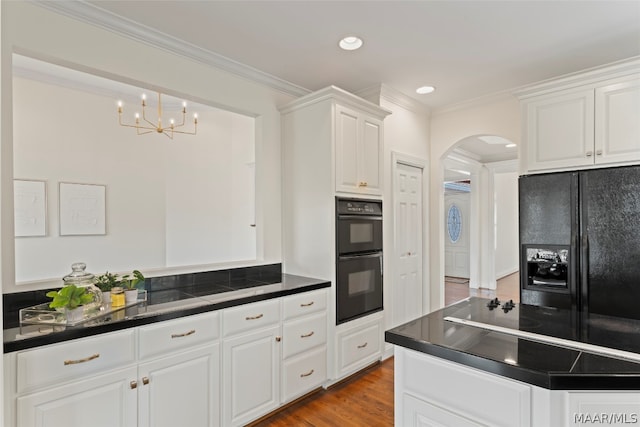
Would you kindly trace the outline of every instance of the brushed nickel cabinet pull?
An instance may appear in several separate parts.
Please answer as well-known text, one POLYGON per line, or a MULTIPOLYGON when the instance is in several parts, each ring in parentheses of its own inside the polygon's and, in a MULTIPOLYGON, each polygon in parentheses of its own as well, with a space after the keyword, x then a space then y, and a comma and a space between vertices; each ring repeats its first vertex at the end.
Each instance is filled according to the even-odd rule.
POLYGON ((363 182, 359 182, 358 186, 361 187, 365 187, 369 184, 367 182, 361 181, 363 182))
POLYGON ((313 374, 314 372, 313 368, 312 370, 307 373, 300 374, 300 377, 307 377, 313 374))
POLYGON ((263 317, 263 314, 260 314, 256 316, 249 316, 244 319, 248 320, 254 320, 259 319, 263 317))
POLYGON ((311 333, 301 335, 301 336, 299 337, 304 338, 310 337, 314 335, 314 331, 309 332, 311 333))
POLYGON ((194 329, 184 333, 175 334, 171 334, 171 338, 178 338, 188 336, 194 334, 195 334, 196 330, 194 329))
POLYGON ((359 349, 365 348, 368 344, 368 342, 363 343, 365 344, 359 345, 356 347, 359 349))
POLYGON ((148 385, 149 383, 149 378, 147 377, 143 377, 142 379, 143 385, 148 385))
POLYGON ((130 384, 130 388, 132 389, 136 389, 137 387, 137 381, 131 381, 130 384))
POLYGON ((308 307, 313 305, 314 303, 314 301, 312 301, 308 303, 302 303, 301 302, 300 307, 308 307))
POLYGON ((601 156, 603 155, 603 150, 597 150, 596 153, 596 155, 601 156))
POLYGON ((587 151, 586 153, 586 157, 591 157, 593 154, 593 152, 591 151, 587 151))
POLYGON ((96 359, 100 357, 100 354, 94 354, 92 355, 82 359, 72 360, 66 360, 63 362, 65 366, 70 365, 83 363, 96 359))

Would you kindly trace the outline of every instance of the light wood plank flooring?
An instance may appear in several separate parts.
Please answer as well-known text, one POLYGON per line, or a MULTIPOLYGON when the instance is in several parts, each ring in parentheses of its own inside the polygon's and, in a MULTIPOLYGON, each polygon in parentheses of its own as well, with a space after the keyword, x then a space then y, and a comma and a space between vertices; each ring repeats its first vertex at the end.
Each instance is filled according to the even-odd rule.
MULTIPOLYGON (((268 417, 251 424, 251 427, 366 427, 382 427, 393 426, 394 408, 393 384, 394 366, 392 357, 359 374, 331 388, 317 392, 268 417)), ((469 296, 480 296, 490 298, 497 297, 502 300, 513 299, 516 303, 519 299, 519 291, 518 272, 497 281, 497 291, 479 290, 470 290, 466 283, 445 282, 445 300, 446 306, 469 296)))

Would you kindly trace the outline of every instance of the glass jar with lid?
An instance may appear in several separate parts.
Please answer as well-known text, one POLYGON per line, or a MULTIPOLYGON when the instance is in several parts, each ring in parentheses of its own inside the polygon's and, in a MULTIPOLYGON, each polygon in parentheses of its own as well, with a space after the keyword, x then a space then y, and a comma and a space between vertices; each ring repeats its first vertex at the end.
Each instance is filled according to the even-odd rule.
POLYGON ((87 292, 92 295, 93 299, 91 303, 83 305, 86 314, 87 312, 97 308, 99 310, 102 304, 102 293, 99 288, 95 284, 95 276, 89 272, 85 271, 86 267, 85 263, 80 262, 71 264, 72 272, 62 278, 65 286, 70 285, 74 285, 77 287, 82 287, 86 288, 87 292))

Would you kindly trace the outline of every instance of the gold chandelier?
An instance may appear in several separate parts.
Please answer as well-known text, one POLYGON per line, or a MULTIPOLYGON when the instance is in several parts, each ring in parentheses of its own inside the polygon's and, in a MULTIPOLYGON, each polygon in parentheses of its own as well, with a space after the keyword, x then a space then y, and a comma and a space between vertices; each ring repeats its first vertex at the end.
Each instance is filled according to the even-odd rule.
POLYGON ((182 114, 182 121, 177 125, 173 119, 169 119, 169 125, 164 127, 162 123, 162 116, 163 114, 161 98, 161 94, 159 91, 158 96, 158 101, 157 124, 147 119, 145 111, 146 103, 146 95, 142 94, 142 118, 136 111, 135 116, 135 124, 131 124, 123 123, 122 119, 123 107, 122 102, 118 100, 118 107, 119 125, 126 127, 131 127, 135 128, 138 135, 142 135, 154 132, 163 134, 171 139, 173 139, 175 133, 182 134, 196 135, 197 131, 198 117, 195 113, 193 117, 193 131, 189 131, 178 129, 185 125, 186 113, 186 102, 183 102, 181 114, 182 114))

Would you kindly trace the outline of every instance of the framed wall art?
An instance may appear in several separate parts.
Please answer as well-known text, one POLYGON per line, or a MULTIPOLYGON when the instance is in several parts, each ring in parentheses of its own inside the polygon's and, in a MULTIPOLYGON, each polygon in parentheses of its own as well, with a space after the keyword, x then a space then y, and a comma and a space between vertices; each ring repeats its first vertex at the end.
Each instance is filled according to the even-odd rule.
POLYGON ((60 236, 85 235, 106 235, 106 186, 93 184, 80 184, 59 182, 59 212, 60 236))
POLYGON ((47 231, 46 222, 46 182, 37 180, 22 180, 14 179, 14 233, 15 237, 29 237, 46 236, 47 231))

